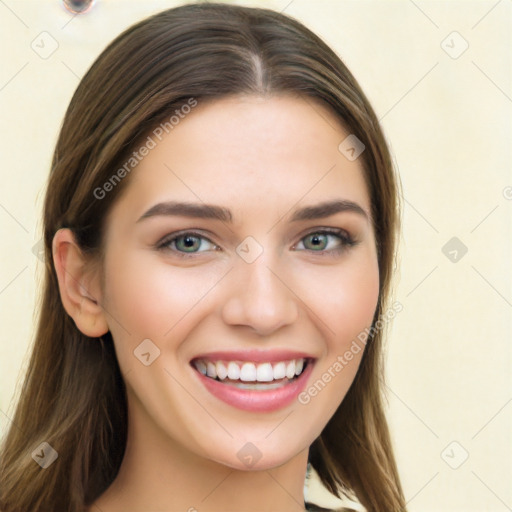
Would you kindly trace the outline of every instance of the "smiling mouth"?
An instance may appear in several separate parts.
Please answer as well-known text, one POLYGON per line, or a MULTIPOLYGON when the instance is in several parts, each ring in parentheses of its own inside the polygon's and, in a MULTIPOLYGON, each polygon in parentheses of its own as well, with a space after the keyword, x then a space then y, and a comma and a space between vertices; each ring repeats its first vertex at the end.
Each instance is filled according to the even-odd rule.
POLYGON ((200 373, 206 377, 226 385, 235 387, 244 390, 258 390, 262 391, 276 389, 284 386, 298 379, 312 361, 310 358, 303 358, 287 360, 276 362, 264 362, 260 363, 237 361, 212 361, 200 358, 192 361, 192 366, 200 373))

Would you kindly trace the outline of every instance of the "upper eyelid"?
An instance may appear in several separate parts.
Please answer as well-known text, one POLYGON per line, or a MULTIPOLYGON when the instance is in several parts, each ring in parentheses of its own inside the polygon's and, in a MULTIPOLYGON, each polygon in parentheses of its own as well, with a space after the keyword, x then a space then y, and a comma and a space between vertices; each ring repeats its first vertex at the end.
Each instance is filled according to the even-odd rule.
POLYGON ((195 236, 199 238, 202 238, 214 243, 209 236, 204 234, 200 230, 191 229, 187 230, 181 230, 176 232, 170 233, 161 238, 157 243, 157 245, 164 243, 168 243, 182 236, 189 235, 195 236))

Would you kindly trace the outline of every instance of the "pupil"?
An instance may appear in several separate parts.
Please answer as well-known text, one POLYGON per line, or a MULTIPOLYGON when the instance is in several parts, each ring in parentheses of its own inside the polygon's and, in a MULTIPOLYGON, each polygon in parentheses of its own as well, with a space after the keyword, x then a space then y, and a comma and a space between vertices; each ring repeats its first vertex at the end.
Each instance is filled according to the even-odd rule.
POLYGON ((310 236, 310 243, 316 248, 321 247, 325 242, 324 238, 323 240, 324 235, 316 235, 316 234, 310 236))
POLYGON ((183 248, 188 249, 193 249, 197 245, 196 241, 196 237, 190 236, 183 236, 181 239, 183 248))

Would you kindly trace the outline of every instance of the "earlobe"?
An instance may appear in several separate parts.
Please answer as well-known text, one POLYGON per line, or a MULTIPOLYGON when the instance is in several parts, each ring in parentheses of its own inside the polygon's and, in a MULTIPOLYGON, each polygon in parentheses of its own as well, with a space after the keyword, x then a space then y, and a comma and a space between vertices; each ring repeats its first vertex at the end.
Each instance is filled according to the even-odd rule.
POLYGON ((52 247, 53 259, 57 275, 61 300, 66 311, 74 321, 78 329, 84 334, 90 337, 99 337, 106 333, 109 329, 104 310, 101 305, 101 288, 98 276, 92 274, 71 230, 66 227, 57 231, 54 237, 52 247))

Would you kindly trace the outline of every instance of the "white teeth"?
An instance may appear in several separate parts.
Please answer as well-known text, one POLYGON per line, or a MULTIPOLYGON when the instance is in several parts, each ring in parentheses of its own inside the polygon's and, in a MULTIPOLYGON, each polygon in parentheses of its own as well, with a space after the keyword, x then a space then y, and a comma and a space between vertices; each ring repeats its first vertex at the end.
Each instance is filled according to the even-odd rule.
POLYGON ((217 376, 220 380, 224 380, 227 376, 228 375, 228 371, 226 367, 223 363, 219 361, 215 364, 217 376))
POLYGON ((259 382, 270 382, 274 380, 273 369, 271 363, 264 363, 257 366, 257 379, 255 379, 259 382))
POLYGON ((273 366, 274 378, 275 379, 281 379, 285 377, 286 375, 286 363, 282 362, 280 362, 273 366))
POLYGON ((302 372, 304 364, 304 360, 302 359, 298 359, 300 360, 296 360, 295 371, 295 375, 300 375, 301 371, 302 372))
MULTIPOLYGON (((229 379, 233 381, 239 380, 243 382, 271 382, 275 380, 280 380, 285 378, 292 379, 296 376, 300 375, 304 368, 305 364, 305 359, 302 358, 294 360, 272 363, 268 362, 257 364, 249 362, 243 363, 232 361, 219 361, 215 362, 203 360, 195 360, 194 365, 199 372, 212 378, 222 380, 229 379)), ((242 389, 259 389, 257 388, 246 387, 242 389)))
POLYGON ((229 362, 228 364, 227 371, 227 375, 229 379, 234 380, 238 380, 240 377, 240 368, 237 364, 233 362, 229 362))
POLYGON ((196 368, 204 375, 207 375, 207 366, 203 361, 199 360, 196 364, 196 368))
POLYGON ((209 377, 215 378, 217 376, 216 367, 212 362, 208 361, 207 364, 207 371, 206 375, 209 377))
POLYGON ((294 361, 290 361, 287 366, 286 369, 286 376, 288 379, 292 379, 295 375, 295 363, 294 361))
POLYGON ((240 380, 248 382, 252 381, 252 382, 257 380, 257 376, 256 367, 253 363, 244 363, 241 368, 240 373, 240 380))

